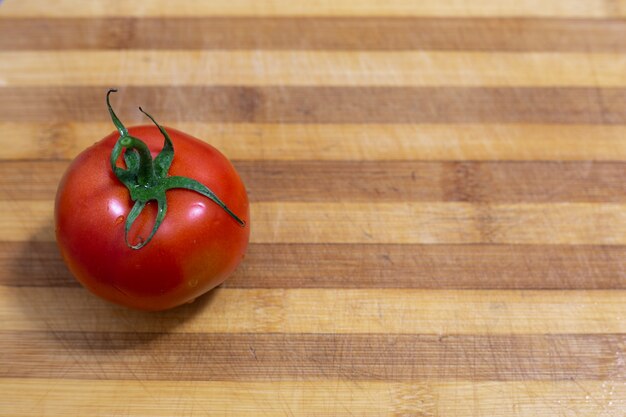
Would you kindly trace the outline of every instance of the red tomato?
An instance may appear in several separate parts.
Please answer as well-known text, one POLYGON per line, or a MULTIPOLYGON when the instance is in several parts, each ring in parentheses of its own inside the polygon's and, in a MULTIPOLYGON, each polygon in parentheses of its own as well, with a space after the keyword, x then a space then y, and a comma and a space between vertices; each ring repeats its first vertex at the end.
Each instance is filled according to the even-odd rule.
MULTIPOLYGON (((188 189, 176 188, 166 191, 167 212, 152 238, 148 239, 156 220, 158 203, 150 201, 129 228, 126 243, 125 228, 134 204, 128 189, 113 172, 110 159, 113 148, 120 139, 119 132, 111 134, 84 151, 71 163, 58 188, 55 207, 56 237, 64 260, 75 277, 92 292, 112 302, 134 308, 146 310, 163 310, 191 301, 224 281, 235 269, 244 256, 249 237, 249 207, 245 187, 231 163, 215 148, 182 132, 169 128, 164 128, 171 138, 175 154, 166 177, 188 177, 207 187, 230 209, 231 214, 203 194, 188 189)), ((128 134, 146 143, 152 158, 156 157, 164 146, 164 137, 157 126, 139 126, 128 129, 128 134)), ((127 168, 120 156, 115 165, 120 168, 127 168)))

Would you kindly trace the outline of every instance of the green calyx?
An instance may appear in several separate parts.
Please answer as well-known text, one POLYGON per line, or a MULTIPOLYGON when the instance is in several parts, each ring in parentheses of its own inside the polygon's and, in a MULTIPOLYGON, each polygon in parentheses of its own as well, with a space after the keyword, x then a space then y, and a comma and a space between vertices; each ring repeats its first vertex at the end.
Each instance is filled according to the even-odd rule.
POLYGON ((125 239, 128 246, 133 249, 139 249, 149 243, 164 220, 167 210, 166 192, 171 189, 178 188, 194 191, 210 199, 230 215, 240 226, 244 227, 246 223, 237 216, 206 186, 193 179, 180 176, 169 176, 168 172, 174 157, 174 150, 170 137, 163 127, 158 124, 151 115, 147 113, 139 106, 139 110, 143 113, 157 126, 164 138, 164 145, 161 151, 153 160, 149 149, 143 141, 130 135, 113 110, 110 104, 109 97, 112 92, 118 92, 114 88, 107 92, 106 101, 111 118, 120 135, 112 151, 110 159, 111 168, 116 176, 129 190, 131 198, 135 203, 126 219, 125 228, 125 239), (147 238, 133 246, 128 240, 128 234, 133 224, 149 201, 157 201, 157 216, 152 230, 147 238), (117 161, 125 148, 124 157, 126 169, 116 166, 117 161))

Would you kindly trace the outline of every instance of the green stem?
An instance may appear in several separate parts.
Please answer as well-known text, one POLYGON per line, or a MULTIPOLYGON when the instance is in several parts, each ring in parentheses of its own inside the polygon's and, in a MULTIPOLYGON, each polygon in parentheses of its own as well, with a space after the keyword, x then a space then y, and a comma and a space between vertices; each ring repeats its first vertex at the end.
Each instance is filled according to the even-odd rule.
POLYGON ((152 156, 148 147, 143 141, 131 136, 126 136, 120 139, 120 144, 127 149, 133 149, 137 151, 139 155, 139 166, 137 176, 139 185, 144 186, 151 186, 156 184, 157 180, 155 174, 152 156))
POLYGON ((110 104, 110 94, 119 90, 115 89, 111 89, 107 92, 106 99, 107 107, 111 118, 114 125, 119 132, 122 137, 126 136, 128 133, 127 129, 125 128, 113 110, 111 105, 110 104))
POLYGON ((207 187, 191 178, 175 176, 169 176, 168 171, 174 157, 174 150, 170 137, 163 127, 158 124, 152 116, 140 109, 158 128, 164 137, 164 147, 154 161, 148 146, 138 138, 129 135, 128 131, 116 115, 110 104, 109 97, 111 93, 118 90, 108 90, 106 101, 111 118, 120 136, 113 148, 110 159, 111 169, 120 182, 126 186, 135 205, 127 217, 125 227, 125 234, 126 244, 132 249, 139 249, 146 245, 153 237, 162 223, 167 211, 167 205, 166 192, 171 189, 180 188, 199 193, 214 202, 242 227, 247 224, 229 209, 224 202, 207 187), (128 234, 134 222, 139 216, 149 201, 156 201, 158 205, 158 213, 152 230, 149 236, 134 246, 128 239, 128 234), (126 169, 116 166, 117 162, 125 148, 124 159, 126 163, 126 169))

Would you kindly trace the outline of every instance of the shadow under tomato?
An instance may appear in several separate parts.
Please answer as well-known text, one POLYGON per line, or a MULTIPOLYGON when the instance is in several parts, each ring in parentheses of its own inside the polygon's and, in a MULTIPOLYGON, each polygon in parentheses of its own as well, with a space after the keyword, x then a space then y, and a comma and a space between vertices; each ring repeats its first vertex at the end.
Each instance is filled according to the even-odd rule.
POLYGON ((55 341, 76 354, 84 354, 96 350, 105 350, 110 353, 151 343, 169 334, 184 331, 186 324, 211 303, 215 293, 210 292, 189 303, 170 310, 159 312, 144 312, 121 307, 99 298, 84 288, 74 279, 62 260, 55 242, 49 240, 54 226, 51 224, 36 233, 28 241, 13 245, 14 249, 8 276, 3 277, 3 284, 9 287, 14 296, 9 302, 15 312, 18 329, 37 333, 48 342, 55 341))

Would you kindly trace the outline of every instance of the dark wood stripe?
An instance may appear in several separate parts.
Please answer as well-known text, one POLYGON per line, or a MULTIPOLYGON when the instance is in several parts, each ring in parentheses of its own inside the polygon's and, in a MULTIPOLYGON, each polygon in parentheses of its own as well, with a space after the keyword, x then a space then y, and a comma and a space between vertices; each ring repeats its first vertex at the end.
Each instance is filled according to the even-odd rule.
MULTIPOLYGON (((519 203, 517 202, 626 202, 626 162, 431 162, 409 161, 235 161, 235 166, 246 184, 251 201, 295 201, 314 202, 337 201, 422 201, 519 203)), ((68 161, 5 161, 0 164, 0 199, 19 200, 45 200, 54 198, 57 185, 67 165, 68 161)))
MULTIPOLYGON (((626 246, 522 245, 378 245, 356 244, 251 244, 244 261, 236 272, 223 285, 228 288, 405 288, 450 289, 626 289, 626 246)), ((54 242, 0 242, 0 285, 9 286, 63 287, 78 286, 65 267, 54 242)))
MULTIPOLYGON (((163 87, 123 87, 113 101, 121 117, 129 124, 146 121, 135 107, 141 105, 158 118, 175 117, 182 121, 279 123, 526 123, 626 124, 626 88, 452 88, 380 87, 226 87, 193 86, 163 87)), ((9 87, 0 89, 0 121, 33 122, 105 121, 109 118, 104 106, 104 96, 107 86, 97 87, 9 87)))
MULTIPOLYGON (((69 164, 69 161, 50 161, 29 160, 25 161, 0 161, 0 200, 52 200, 55 196, 59 182, 65 170, 69 164)), ((56 147, 56 143, 49 143, 48 146, 56 147)), ((58 138, 59 143, 64 139, 58 138)), ((56 137, 52 141, 57 142, 56 137)))
POLYGON ((250 245, 246 259, 236 273, 225 283, 224 287, 313 288, 413 288, 436 289, 626 289, 626 247, 619 246, 521 245, 369 245, 359 244, 285 245, 250 245))
POLYGON ((622 20, 576 19, 478 18, 298 18, 204 17, 200 18, 119 18, 3 19, 0 29, 0 50, 127 49, 275 49, 292 50, 412 50, 535 51, 626 52, 626 22, 622 20))
POLYGON ((252 201, 388 201, 503 202, 626 202, 626 163, 612 162, 436 162, 401 161, 248 161, 235 163, 243 178, 252 201))
POLYGON ((376 380, 395 381, 421 379, 508 380, 625 380, 624 365, 615 358, 626 339, 625 335, 434 336, 426 335, 256 334, 157 334, 66 332, 43 333, 34 332, 6 332, 0 334, 0 377, 168 380, 299 380, 321 379, 376 380))

